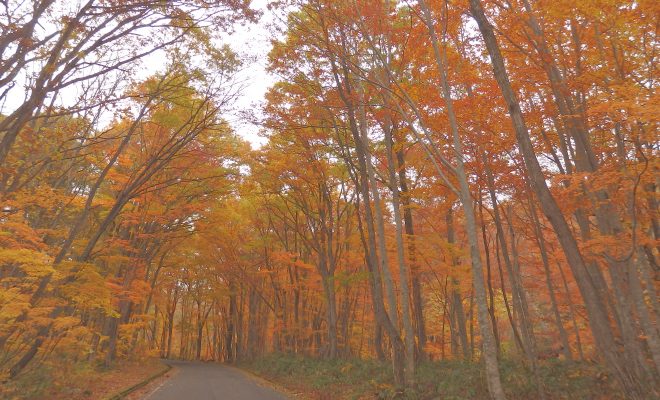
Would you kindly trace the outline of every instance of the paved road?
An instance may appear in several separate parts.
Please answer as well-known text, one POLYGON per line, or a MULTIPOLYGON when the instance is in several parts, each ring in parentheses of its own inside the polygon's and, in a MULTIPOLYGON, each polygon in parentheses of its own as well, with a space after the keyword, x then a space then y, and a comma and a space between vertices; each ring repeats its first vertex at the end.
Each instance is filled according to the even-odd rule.
POLYGON ((176 368, 177 372, 161 386, 145 398, 145 400, 288 400, 286 396, 270 388, 262 386, 256 381, 251 379, 241 371, 215 363, 168 361, 168 363, 176 368))

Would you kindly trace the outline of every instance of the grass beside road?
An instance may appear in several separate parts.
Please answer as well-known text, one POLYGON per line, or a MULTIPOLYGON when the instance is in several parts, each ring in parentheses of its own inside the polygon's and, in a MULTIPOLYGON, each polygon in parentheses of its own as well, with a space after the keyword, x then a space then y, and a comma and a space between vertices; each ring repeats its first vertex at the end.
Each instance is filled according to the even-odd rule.
POLYGON ((94 364, 86 363, 73 364, 69 363, 62 363, 58 365, 44 364, 0 386, 0 398, 11 400, 96 400, 110 398, 135 385, 153 376, 168 367, 157 359, 147 358, 145 359, 120 362, 109 368, 94 364))
MULTIPOLYGON (((390 365, 372 360, 323 360, 284 354, 274 354, 249 362, 244 362, 240 366, 257 375, 281 385, 295 393, 300 393, 302 398, 318 400, 391 399, 395 395, 390 365)), ((417 388, 406 392, 402 398, 418 400, 434 399, 453 400, 489 400, 483 369, 479 363, 470 363, 459 361, 445 361, 421 364, 417 372, 417 388)), ((556 360, 543 363, 539 368, 547 400, 573 400, 578 399, 601 400, 619 400, 624 399, 601 369, 593 365, 581 363, 572 363, 556 360)), ((524 400, 540 398, 531 375, 520 362, 505 359, 500 363, 504 388, 510 400, 524 400)))

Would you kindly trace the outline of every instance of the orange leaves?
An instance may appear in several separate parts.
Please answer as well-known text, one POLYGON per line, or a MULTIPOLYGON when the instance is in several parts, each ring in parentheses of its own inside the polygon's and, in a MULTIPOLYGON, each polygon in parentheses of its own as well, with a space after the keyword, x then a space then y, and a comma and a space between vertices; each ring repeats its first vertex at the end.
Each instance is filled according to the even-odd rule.
POLYGON ((625 260, 630 258, 632 242, 631 238, 623 235, 616 236, 595 234, 595 237, 582 243, 581 248, 585 257, 589 260, 603 263, 607 263, 612 260, 625 260))
POLYGON ((314 270, 315 266, 311 264, 305 262, 301 259, 295 254, 290 252, 282 251, 275 251, 271 253, 272 262, 280 264, 284 266, 292 266, 303 269, 308 270, 314 270))
POLYGON ((41 238, 33 227, 30 227, 20 215, 13 215, 11 214, 5 218, 0 225, 0 247, 7 249, 19 249, 23 248, 35 251, 47 249, 45 245, 41 240, 41 238))
POLYGON ((72 281, 67 283, 59 288, 59 292, 71 303, 84 310, 94 310, 101 311, 108 315, 112 314, 111 305, 111 294, 105 284, 105 280, 99 273, 95 265, 87 263, 76 263, 70 262, 65 265, 71 269, 72 277, 72 281))
MULTIPOLYGON (((27 333, 48 325, 79 337, 95 337, 102 349, 114 340, 123 355, 149 341, 152 348, 179 341, 183 358, 191 355, 195 333, 209 354, 248 345, 222 342, 240 336, 254 348, 275 348, 312 354, 327 344, 331 326, 337 326, 337 341, 348 354, 372 355, 375 323, 372 294, 381 289, 377 274, 395 270, 395 251, 401 249, 401 274, 393 278, 387 312, 395 316, 407 276, 416 282, 419 297, 411 309, 430 322, 427 352, 439 356, 450 350, 450 338, 456 339, 457 309, 463 307, 471 329, 475 326, 474 276, 468 267, 471 256, 484 262, 489 311, 506 349, 513 340, 505 323, 519 319, 521 295, 509 303, 515 283, 530 294, 530 315, 549 308, 548 286, 557 292, 560 323, 570 313, 575 336, 585 333, 581 299, 558 239, 531 189, 547 180, 564 217, 583 257, 605 272, 607 263, 649 247, 651 256, 657 243, 651 232, 658 216, 656 200, 658 99, 655 93, 651 13, 657 6, 645 1, 619 4, 608 0, 575 2, 539 0, 530 5, 483 1, 501 42, 516 97, 520 99, 533 147, 524 162, 504 102, 465 2, 428 1, 442 56, 447 64, 447 80, 463 152, 457 155, 449 134, 448 105, 438 91, 441 80, 426 22, 419 18, 419 4, 371 0, 339 1, 301 2, 285 21, 286 32, 274 42, 268 68, 281 79, 267 92, 261 127, 269 142, 255 151, 235 134, 221 115, 228 93, 213 85, 223 74, 210 74, 182 53, 171 54, 171 68, 126 90, 108 127, 81 117, 35 118, 21 133, 0 172, 0 333, 10 332, 9 324, 18 320, 27 333), (469 195, 474 197, 477 235, 470 256, 464 226, 471 214, 463 214, 453 189, 456 159, 465 161, 469 195), (406 234, 396 248, 395 196, 402 196, 406 234), (530 176, 526 167, 535 156, 541 164, 540 176, 530 176), (122 326, 101 339, 111 326, 116 317, 122 326), (495 203, 499 206, 502 230, 496 228, 495 203), (543 29, 533 33, 534 15, 543 29), (383 229, 373 234, 381 213, 383 229)), ((230 73, 241 63, 228 48, 213 48, 213 32, 195 25, 194 14, 172 5, 168 27, 193 29, 187 37, 208 67, 230 73)), ((538 333, 556 339, 553 317, 533 316, 538 333)), ((28 334, 11 346, 30 349, 28 334)))
POLYGON ((305 269, 310 271, 315 270, 315 266, 311 264, 305 262, 301 260, 296 260, 293 264, 294 267, 305 269))
POLYGON ((0 322, 4 324, 8 321, 13 321, 21 315, 28 312, 31 308, 29 301, 29 297, 22 293, 19 287, 12 287, 10 288, 0 290, 0 322))
POLYGON ((16 268, 26 274, 31 280, 37 278, 46 276, 54 272, 54 270, 51 265, 51 259, 46 254, 32 250, 26 249, 22 249, 0 248, 0 260, 2 260, 3 268, 16 268))
POLYGON ((68 317, 60 317, 55 319, 53 325, 53 329, 57 331, 68 331, 80 324, 80 319, 72 316, 68 317))

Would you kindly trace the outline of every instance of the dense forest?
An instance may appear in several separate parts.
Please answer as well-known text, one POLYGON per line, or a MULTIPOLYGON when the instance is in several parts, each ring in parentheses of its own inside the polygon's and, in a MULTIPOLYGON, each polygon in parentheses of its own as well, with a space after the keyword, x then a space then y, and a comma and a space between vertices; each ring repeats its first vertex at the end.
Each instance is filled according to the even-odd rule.
POLYGON ((0 380, 8 383, 48 366, 94 363, 108 365, 138 355, 236 363, 274 354, 292 354, 319 359, 374 359, 389 366, 395 396, 415 388, 420 364, 456 360, 477 364, 491 400, 510 398, 502 378, 502 362, 512 360, 528 372, 541 400, 548 384, 538 371, 548 362, 597 365, 614 388, 631 400, 660 397, 659 209, 657 60, 659 3, 652 0, 275 0, 259 11, 246 0, 11 0, 0 2, 0 362, 0 380), (240 72, 248 62, 225 39, 236 26, 256 23, 267 12, 274 18, 267 72, 276 78, 259 107, 243 113, 259 129, 266 143, 253 147, 225 115, 241 92, 240 72))

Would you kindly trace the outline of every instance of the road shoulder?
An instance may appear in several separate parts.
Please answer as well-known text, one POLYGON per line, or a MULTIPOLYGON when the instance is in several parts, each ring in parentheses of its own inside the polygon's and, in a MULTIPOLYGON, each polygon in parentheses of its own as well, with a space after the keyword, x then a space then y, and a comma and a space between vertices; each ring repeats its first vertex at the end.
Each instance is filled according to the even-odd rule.
POLYGON ((167 382, 175 376, 180 371, 175 367, 168 365, 169 368, 162 373, 147 380, 141 386, 136 388, 119 399, 126 400, 146 400, 155 392, 167 382))
POLYGON ((272 389, 283 394, 288 397, 292 399, 303 400, 309 400, 310 398, 301 392, 295 392, 279 383, 258 375, 248 370, 238 367, 229 365, 225 365, 226 367, 236 371, 240 373, 250 380, 256 383, 261 386, 272 389))

